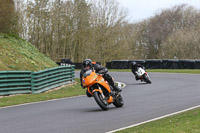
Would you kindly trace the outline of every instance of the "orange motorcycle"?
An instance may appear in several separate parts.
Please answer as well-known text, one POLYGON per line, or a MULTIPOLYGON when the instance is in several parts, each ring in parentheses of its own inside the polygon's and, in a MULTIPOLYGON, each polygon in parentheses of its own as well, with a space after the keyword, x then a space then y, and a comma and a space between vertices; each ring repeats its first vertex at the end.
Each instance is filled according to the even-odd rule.
POLYGON ((123 99, 120 93, 121 92, 114 91, 112 86, 109 85, 107 81, 105 81, 105 80, 101 74, 95 73, 95 72, 91 70, 88 70, 83 74, 82 81, 83 86, 87 88, 88 93, 90 93, 94 98, 97 104, 104 110, 108 110, 109 106, 109 104, 113 103, 116 107, 122 107, 124 103, 123 99))

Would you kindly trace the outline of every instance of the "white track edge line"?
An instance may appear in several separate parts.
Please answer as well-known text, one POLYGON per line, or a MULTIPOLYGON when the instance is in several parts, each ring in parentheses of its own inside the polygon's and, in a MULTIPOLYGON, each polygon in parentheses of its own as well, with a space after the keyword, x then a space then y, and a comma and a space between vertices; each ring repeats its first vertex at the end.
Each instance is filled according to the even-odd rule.
POLYGON ((106 132, 107 133, 113 133, 117 131, 119 131, 130 128, 144 124, 150 122, 162 119, 163 118, 164 118, 178 114, 188 111, 195 109, 200 107, 200 105, 196 105, 198 106, 191 107, 187 109, 186 109, 176 112, 169 114, 159 117, 152 119, 139 123, 135 124, 125 127, 110 131, 106 132))
POLYGON ((0 107, 0 109, 4 109, 8 108, 21 106, 34 104, 41 103, 49 102, 54 101, 62 100, 74 98, 86 96, 84 95, 78 95, 80 96, 76 96, 70 97, 62 98, 47 100, 43 101, 35 102, 28 103, 15 105, 3 107, 0 107))

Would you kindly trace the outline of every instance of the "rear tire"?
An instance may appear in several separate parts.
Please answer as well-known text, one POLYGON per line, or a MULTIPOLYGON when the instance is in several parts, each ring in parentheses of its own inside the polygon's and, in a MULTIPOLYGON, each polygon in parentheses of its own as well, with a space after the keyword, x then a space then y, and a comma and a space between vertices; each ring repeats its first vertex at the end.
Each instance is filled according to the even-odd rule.
POLYGON ((117 107, 122 107, 124 105, 124 101, 121 95, 120 95, 114 100, 113 104, 117 107))
POLYGON ((96 91, 96 93, 95 91, 93 95, 96 102, 101 108, 101 109, 106 110, 108 110, 108 104, 106 100, 102 98, 101 94, 99 93, 101 92, 96 91))

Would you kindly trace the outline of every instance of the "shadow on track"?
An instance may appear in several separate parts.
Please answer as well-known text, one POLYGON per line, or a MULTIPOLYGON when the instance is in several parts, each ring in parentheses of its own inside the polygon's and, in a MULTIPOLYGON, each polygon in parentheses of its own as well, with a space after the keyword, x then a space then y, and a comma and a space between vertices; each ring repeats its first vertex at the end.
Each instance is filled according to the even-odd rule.
POLYGON ((89 107, 86 111, 85 109, 84 112, 105 112, 110 111, 116 109, 120 109, 118 108, 117 108, 113 106, 111 107, 109 107, 109 109, 105 111, 100 108, 96 107, 98 108, 89 109, 89 107))

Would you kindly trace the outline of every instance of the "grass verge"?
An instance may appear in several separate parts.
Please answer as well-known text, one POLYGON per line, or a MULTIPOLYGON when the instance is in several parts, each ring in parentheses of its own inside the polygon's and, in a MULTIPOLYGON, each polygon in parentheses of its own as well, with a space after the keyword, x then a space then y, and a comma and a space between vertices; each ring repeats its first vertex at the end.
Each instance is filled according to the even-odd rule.
POLYGON ((144 124, 131 128, 125 129, 127 130, 118 131, 115 133, 200 133, 199 122, 200 124, 200 109, 198 108, 190 111, 189 111, 176 115, 165 118, 155 121, 144 124))
POLYGON ((80 79, 76 79, 76 83, 75 84, 64 87, 60 88, 62 89, 52 91, 47 93, 33 94, 27 94, 19 95, 4 97, 0 98, 0 107, 10 106, 15 105, 27 103, 43 101, 54 99, 56 99, 75 96, 81 95, 85 95, 85 91, 87 90, 81 88, 80 83, 80 79))

